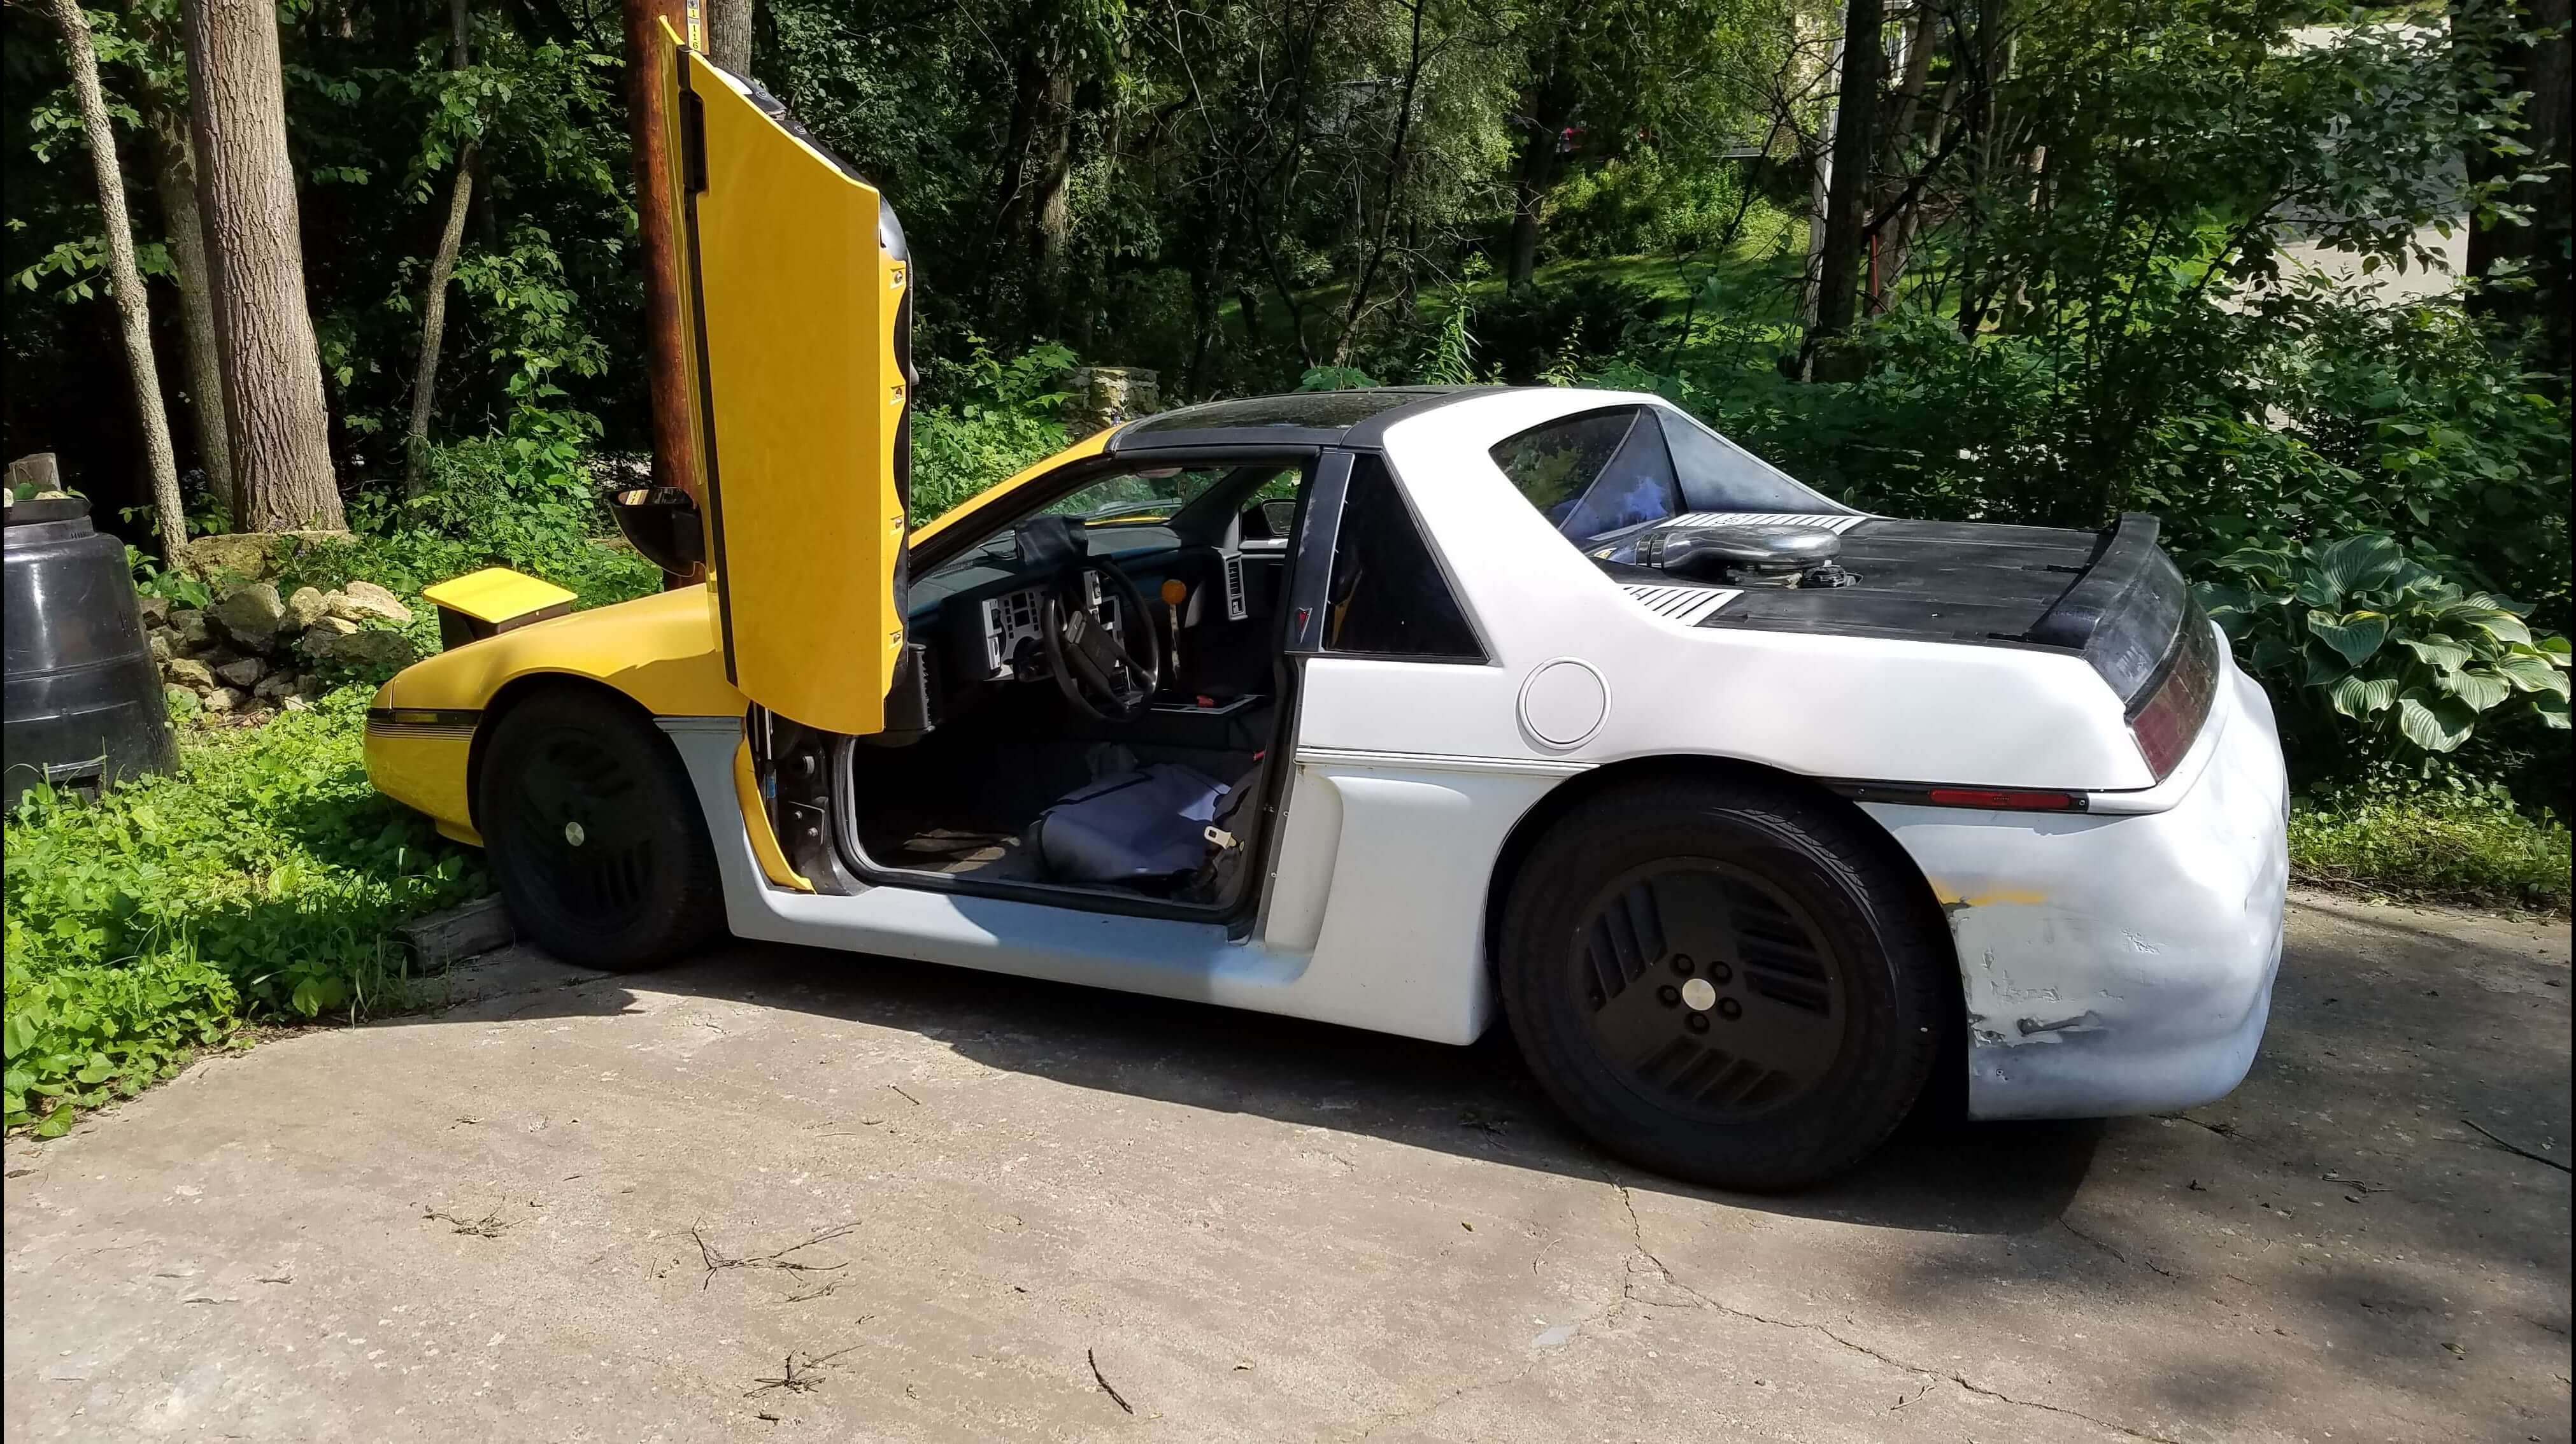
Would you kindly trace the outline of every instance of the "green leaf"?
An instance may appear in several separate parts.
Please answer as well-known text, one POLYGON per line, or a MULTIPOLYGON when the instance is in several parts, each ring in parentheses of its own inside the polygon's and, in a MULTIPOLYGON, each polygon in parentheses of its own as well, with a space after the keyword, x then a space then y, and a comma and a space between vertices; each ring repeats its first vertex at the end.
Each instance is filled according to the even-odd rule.
POLYGON ((2399 638, 2399 645, 2413 653, 2418 659, 2444 673, 2453 672, 2475 659, 2470 649, 2446 637, 2437 634, 2427 639, 2399 638))
POLYGON ((2399 732, 2410 742, 2429 752, 2448 752, 2455 749, 2470 736, 2475 724, 2475 713, 2466 704, 2455 698, 2416 688, 2407 690, 2397 699, 2396 712, 2399 732))
POLYGON ((2324 611, 2312 611, 2307 615, 2306 624, 2310 632, 2341 656, 2348 665, 2358 666, 2376 652, 2387 636, 2389 629, 2388 619, 2380 613, 2364 611, 2349 614, 2339 619, 2328 616, 2324 611))
POLYGON ((2348 674, 2332 683, 2327 690, 2328 699, 2337 712, 2350 718, 2361 719, 2385 709, 2395 701, 2398 688, 2395 678, 2364 678, 2356 674, 2348 674))
POLYGON ((2549 692, 2563 698, 2569 694, 2569 677, 2562 664, 2554 664, 2548 657, 2532 652, 2520 652, 2496 660, 2492 665, 2495 671, 2506 679, 2518 690, 2525 692, 2549 692))
POLYGON ((2339 593, 2346 595, 2375 588, 2394 577, 2407 558, 2396 542, 2385 534, 2367 533, 2342 539, 2314 552, 2316 565, 2339 593))
POLYGON ((2502 703, 2512 694, 2512 687, 2503 677, 2488 669, 2465 669, 2457 672, 2446 673, 2437 679, 2437 685, 2479 712, 2485 712, 2502 703))

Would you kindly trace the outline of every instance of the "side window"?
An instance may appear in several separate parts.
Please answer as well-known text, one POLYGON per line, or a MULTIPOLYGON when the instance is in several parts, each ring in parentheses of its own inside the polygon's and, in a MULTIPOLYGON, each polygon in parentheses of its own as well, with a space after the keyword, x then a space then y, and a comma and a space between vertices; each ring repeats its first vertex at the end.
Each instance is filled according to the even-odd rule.
POLYGON ((1566 536, 1579 542, 1677 514, 1682 508, 1664 435, 1645 408, 1630 407, 1576 416, 1531 429, 1494 446, 1491 456, 1520 493, 1566 536))
POLYGON ((1381 457, 1365 456, 1355 460, 1342 512, 1328 587, 1323 646, 1329 652, 1386 654, 1482 662, 1483 652, 1381 457))

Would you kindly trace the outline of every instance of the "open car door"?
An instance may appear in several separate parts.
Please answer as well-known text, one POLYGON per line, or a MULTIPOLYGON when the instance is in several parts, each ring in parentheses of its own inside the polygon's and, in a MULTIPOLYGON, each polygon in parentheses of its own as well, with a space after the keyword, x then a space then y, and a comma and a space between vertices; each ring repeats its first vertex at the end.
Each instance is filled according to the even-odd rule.
POLYGON ((905 552, 909 481, 910 324, 908 255, 897 219, 878 192, 812 140, 773 97, 669 38, 668 104, 687 378, 696 398, 694 425, 712 597, 729 680, 756 704, 807 727, 856 736, 885 727, 887 698, 905 654, 905 552))

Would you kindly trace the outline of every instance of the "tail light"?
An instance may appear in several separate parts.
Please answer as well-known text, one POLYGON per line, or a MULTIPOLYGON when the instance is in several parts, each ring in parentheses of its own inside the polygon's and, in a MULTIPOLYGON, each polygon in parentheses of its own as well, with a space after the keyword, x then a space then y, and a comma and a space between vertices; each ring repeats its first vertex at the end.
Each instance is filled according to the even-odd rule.
POLYGON ((2160 783, 2189 753, 2211 711, 2219 674, 2218 646, 2211 624, 2195 603, 2186 608, 2174 645, 2158 677, 2142 690, 2128 710, 2128 727, 2154 778, 2160 783))

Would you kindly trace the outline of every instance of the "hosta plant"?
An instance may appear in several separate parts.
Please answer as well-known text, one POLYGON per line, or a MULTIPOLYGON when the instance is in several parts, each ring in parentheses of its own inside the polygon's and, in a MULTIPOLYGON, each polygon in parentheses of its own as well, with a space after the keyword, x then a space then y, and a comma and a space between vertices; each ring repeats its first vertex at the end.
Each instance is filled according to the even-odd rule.
POLYGON ((2483 592, 2464 589, 2414 560, 2387 534, 2365 533, 2320 545, 2235 551, 2214 563, 2219 579, 2202 585, 2202 599, 2254 673, 2293 714, 2293 724, 2362 740, 2375 753, 2418 756, 2452 752, 2485 727, 2510 718, 2530 718, 2557 730, 2569 727, 2569 643, 2562 635, 2535 635, 2525 621, 2529 607, 2483 592))

